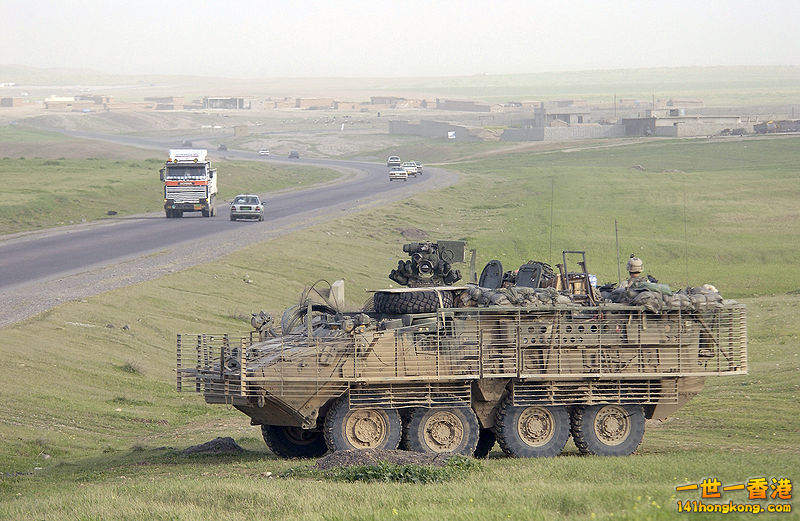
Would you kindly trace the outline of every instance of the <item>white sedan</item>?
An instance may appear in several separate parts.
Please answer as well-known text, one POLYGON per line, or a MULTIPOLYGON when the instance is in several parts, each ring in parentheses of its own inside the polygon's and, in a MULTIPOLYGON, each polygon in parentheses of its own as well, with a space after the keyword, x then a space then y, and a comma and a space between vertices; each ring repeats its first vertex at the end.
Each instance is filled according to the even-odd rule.
POLYGON ((389 181, 397 180, 401 180, 408 181, 408 174, 405 168, 401 167, 392 167, 389 171, 389 181))
POLYGON ((411 161, 407 162, 403 162, 401 166, 407 173, 409 176, 413 176, 416 177, 417 175, 417 167, 415 162, 411 161))

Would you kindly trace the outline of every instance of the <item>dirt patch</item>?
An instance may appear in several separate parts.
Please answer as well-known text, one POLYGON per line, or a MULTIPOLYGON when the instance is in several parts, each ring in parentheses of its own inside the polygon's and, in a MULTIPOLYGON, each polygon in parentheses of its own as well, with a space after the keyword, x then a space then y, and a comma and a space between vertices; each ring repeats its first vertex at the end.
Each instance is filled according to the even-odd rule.
POLYGON ((414 240, 425 240, 428 238, 428 234, 424 230, 417 228, 398 228, 397 230, 405 239, 414 240))
POLYGON ((219 437, 207 442, 199 445, 191 446, 182 451, 183 454, 227 454, 243 452, 245 450, 240 446, 230 437, 219 437))
POLYGON ((312 468, 319 470, 327 470, 335 468, 357 466, 372 466, 382 462, 400 465, 415 465, 444 467, 452 455, 451 453, 435 454, 427 454, 398 450, 366 449, 362 450, 351 450, 337 451, 329 454, 318 460, 312 468))

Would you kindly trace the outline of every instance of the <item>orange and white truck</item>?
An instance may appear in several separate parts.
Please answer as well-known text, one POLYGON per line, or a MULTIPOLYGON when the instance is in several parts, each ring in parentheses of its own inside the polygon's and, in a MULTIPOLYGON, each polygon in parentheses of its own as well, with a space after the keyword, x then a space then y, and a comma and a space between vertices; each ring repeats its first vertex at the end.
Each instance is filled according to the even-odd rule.
POLYGON ((200 211, 204 217, 210 217, 215 215, 215 202, 217 194, 217 182, 216 169, 212 169, 207 157, 207 149, 169 149, 169 158, 164 167, 160 171, 160 178, 164 185, 164 210, 167 218, 181 218, 184 212, 193 212, 200 211))

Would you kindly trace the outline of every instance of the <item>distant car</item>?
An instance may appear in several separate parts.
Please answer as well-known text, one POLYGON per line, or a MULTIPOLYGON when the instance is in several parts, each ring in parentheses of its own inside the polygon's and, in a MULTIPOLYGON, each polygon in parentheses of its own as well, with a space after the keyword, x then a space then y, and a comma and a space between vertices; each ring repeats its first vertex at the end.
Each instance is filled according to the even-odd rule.
POLYGON ((289 159, 299 159, 300 157, 299 152, 297 151, 291 151, 288 156, 289 159))
POLYGON ((230 211, 230 220, 234 221, 241 218, 256 219, 260 221, 264 221, 264 206, 259 197, 259 196, 251 194, 240 194, 235 197, 231 204, 230 211))
POLYGON ((387 161, 387 167, 401 166, 401 159, 397 156, 390 156, 387 161))
POLYGON ((417 172, 420 176, 423 172, 423 166, 421 162, 417 161, 415 161, 416 166, 417 170, 417 172))
POLYGON ((405 168, 398 166, 396 166, 389 169, 389 181, 397 180, 401 180, 408 181, 408 174, 405 168))
POLYGON ((258 152, 259 155, 262 156, 269 156, 270 154, 269 149, 265 148, 261 148, 258 152))
POLYGON ((407 161, 409 162, 403 162, 401 166, 401 167, 405 169, 408 175, 416 177, 417 173, 417 168, 416 163, 412 161, 407 161))
POLYGON ((190 147, 192 146, 192 142, 188 140, 184 140, 181 145, 181 146, 186 147, 190 147))
POLYGON ((227 151, 228 149, 226 145, 224 144, 220 144, 217 149, 219 151, 227 151))

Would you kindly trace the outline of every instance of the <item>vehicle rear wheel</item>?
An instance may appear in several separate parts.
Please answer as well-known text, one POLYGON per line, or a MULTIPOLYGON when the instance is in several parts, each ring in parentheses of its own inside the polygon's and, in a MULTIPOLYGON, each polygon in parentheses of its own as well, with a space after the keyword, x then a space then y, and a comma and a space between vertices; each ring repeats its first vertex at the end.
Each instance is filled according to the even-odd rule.
MULTIPOLYGON (((398 314, 419 313, 434 312, 440 307, 437 292, 429 290, 428 291, 394 292, 375 292, 374 297, 375 311, 379 313, 398 314)), ((453 307, 453 293, 450 291, 441 291, 442 303, 443 307, 448 308, 453 307)))
POLYGON ((172 210, 167 209, 166 211, 165 209, 166 218, 171 218, 173 217, 172 210))
POLYGON ((201 212, 203 217, 210 217, 210 210, 208 209, 202 209, 201 212))
POLYGON ((404 428, 403 441, 407 450, 426 453, 453 453, 470 456, 475 452, 478 441, 480 428, 477 418, 470 407, 457 407, 455 408, 417 408, 412 411, 404 428))
POLYGON ((496 437, 494 431, 490 428, 482 428, 480 431, 477 445, 473 453, 473 457, 480 459, 487 458, 496 441, 496 437))
POLYGON ((337 400, 331 407, 326 416, 324 426, 324 439, 330 451, 361 449, 382 449, 393 450, 398 448, 402 432, 401 421, 398 411, 394 409, 376 408, 351 409, 346 396, 337 400))
POLYGON ((570 419, 566 408, 562 406, 513 406, 512 396, 508 395, 496 412, 495 431, 499 445, 508 456, 517 457, 553 457, 561 453, 570 435, 570 419))
POLYGON ((230 217, 230 221, 235 221, 236 219, 232 214, 230 217))
POLYGON ((645 418, 643 408, 639 405, 627 405, 608 404, 604 405, 578 406, 572 411, 571 428, 574 441, 581 453, 605 456, 622 456, 631 454, 636 450, 641 442, 645 428, 645 418))
POLYGON ((322 431, 305 430, 298 427, 293 427, 266 425, 262 425, 262 435, 266 444, 273 453, 282 458, 312 458, 321 456, 327 452, 327 448, 322 431))

